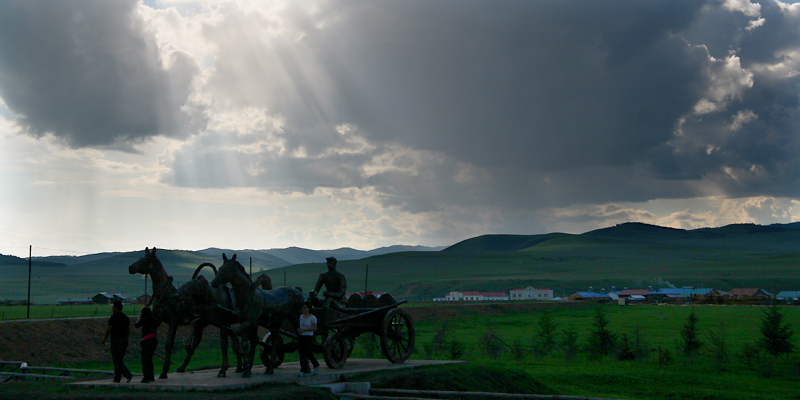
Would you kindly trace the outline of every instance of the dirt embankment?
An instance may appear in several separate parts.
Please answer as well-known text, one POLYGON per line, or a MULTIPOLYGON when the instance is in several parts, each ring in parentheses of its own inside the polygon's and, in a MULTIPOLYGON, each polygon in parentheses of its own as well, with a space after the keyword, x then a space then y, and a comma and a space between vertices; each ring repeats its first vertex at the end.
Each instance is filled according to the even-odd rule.
MULTIPOLYGON (((77 319, 28 321, 12 321, 0 323, 0 361, 24 361, 33 366, 63 366, 81 362, 100 361, 110 361, 110 353, 107 345, 100 344, 109 318, 77 319)), ((414 321, 422 322, 466 318, 477 316, 498 316, 535 311, 553 307, 587 307, 582 303, 504 302, 487 304, 467 304, 445 303, 422 306, 402 306, 412 317, 414 321)), ((182 348, 191 333, 189 327, 181 327, 176 336, 175 351, 179 352, 172 362, 180 362, 185 354, 182 348)), ((204 334, 203 341, 206 345, 219 340, 219 329, 209 326, 204 334)), ((139 337, 139 333, 133 326, 135 318, 131 316, 131 344, 128 351, 139 351, 136 341, 139 337)), ((159 329, 159 351, 162 351, 168 328, 163 324, 159 329)))
MULTIPOLYGON (((53 320, 11 321, 0 323, 0 361, 23 361, 33 366, 62 366, 80 362, 103 361, 110 361, 109 343, 101 344, 108 320, 107 318, 92 318, 53 320)), ((131 317, 131 336, 129 351, 139 351, 136 342, 140 336, 137 329, 133 328, 135 317, 131 317)), ((188 327, 182 327, 178 332, 178 337, 187 339, 190 333, 188 327)), ((159 340, 166 337, 166 326, 159 328, 159 340)), ((164 347, 161 342, 159 347, 164 347)))

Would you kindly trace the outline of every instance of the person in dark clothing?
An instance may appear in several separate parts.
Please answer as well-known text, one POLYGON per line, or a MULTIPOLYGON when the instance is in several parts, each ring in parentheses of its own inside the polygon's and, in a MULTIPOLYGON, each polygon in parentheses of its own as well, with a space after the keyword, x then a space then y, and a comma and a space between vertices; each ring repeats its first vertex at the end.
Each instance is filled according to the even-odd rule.
POLYGON ((110 337, 111 341, 110 345, 114 367, 114 382, 120 382, 122 375, 126 378, 128 383, 132 378, 132 374, 124 364, 123 359, 127 349, 130 323, 129 317, 122 313, 123 307, 121 301, 115 301, 112 306, 112 315, 109 320, 105 334, 101 343, 105 343, 110 337))
POLYGON ((158 343, 156 335, 156 331, 159 324, 154 318, 150 307, 144 307, 141 311, 139 318, 134 326, 141 329, 142 335, 141 344, 142 348, 141 355, 141 359, 143 376, 142 383, 146 383, 154 381, 154 376, 153 357, 158 343))

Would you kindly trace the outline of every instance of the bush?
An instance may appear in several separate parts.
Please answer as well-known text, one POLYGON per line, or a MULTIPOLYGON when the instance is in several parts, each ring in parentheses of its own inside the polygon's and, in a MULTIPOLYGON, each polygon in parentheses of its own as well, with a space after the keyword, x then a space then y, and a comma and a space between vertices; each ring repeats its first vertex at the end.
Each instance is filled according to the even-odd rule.
POLYGON ((699 319, 696 315, 694 310, 692 310, 681 331, 681 341, 678 346, 684 355, 689 357, 692 361, 695 354, 702 348, 703 344, 699 337, 699 329, 698 327, 699 319))
POLYGON ((481 335, 478 341, 478 348, 482 351, 488 356, 494 358, 500 355, 504 347, 510 347, 503 342, 493 331, 487 331, 481 335))
POLYGON ((588 350, 592 356, 602 356, 611 354, 614 350, 616 344, 617 336, 614 332, 610 331, 607 327, 609 321, 603 308, 598 306, 595 310, 594 319, 592 324, 593 328, 588 339, 588 350))
POLYGON ((532 342, 532 347, 534 354, 541 356, 549 354, 556 346, 557 330, 557 325, 550 312, 545 311, 540 317, 538 321, 538 330, 532 342))
POLYGON ((621 361, 628 361, 636 359, 636 355, 634 351, 633 344, 628 338, 627 334, 623 333, 620 338, 619 343, 617 350, 617 359, 621 361))
POLYGON ((788 354, 793 351, 794 346, 791 342, 793 331, 786 321, 784 315, 777 306, 773 305, 765 310, 762 318, 761 331, 762 335, 761 344, 766 352, 774 357, 777 357, 783 354, 788 354))
POLYGON ((561 335, 561 339, 559 343, 563 352, 565 357, 568 359, 572 358, 577 352, 578 348, 578 334, 576 328, 571 324, 566 326, 561 335))
POLYGON ((727 365, 731 363, 728 354, 727 343, 724 325, 716 331, 712 331, 708 332, 709 341, 711 345, 710 352, 711 358, 715 365, 716 369, 720 372, 725 370, 727 365))
POLYGON ((464 356, 466 352, 466 347, 464 343, 457 340, 455 338, 448 340, 446 348, 448 356, 450 360, 457 360, 464 356))

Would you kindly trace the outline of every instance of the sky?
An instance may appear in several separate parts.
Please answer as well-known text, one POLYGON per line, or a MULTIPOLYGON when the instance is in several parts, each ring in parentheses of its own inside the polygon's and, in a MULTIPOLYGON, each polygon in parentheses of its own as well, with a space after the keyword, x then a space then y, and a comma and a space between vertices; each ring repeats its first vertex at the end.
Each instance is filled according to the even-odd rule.
POLYGON ((394 244, 444 246, 484 234, 580 233, 631 221, 688 229, 743 223, 771 224, 800 221, 800 4, 776 1, 720 0, 536 0, 210 1, 0 0, 0 253, 27 256, 31 245, 34 256, 140 250, 149 247, 194 250, 207 248, 260 249, 289 247, 370 249, 394 244))

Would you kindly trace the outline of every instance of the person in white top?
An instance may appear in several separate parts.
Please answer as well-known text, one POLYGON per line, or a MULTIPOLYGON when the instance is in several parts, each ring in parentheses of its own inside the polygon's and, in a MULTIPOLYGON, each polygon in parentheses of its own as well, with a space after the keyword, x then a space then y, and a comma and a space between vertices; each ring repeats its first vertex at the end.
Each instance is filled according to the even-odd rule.
POLYGON ((316 359, 311 348, 314 337, 314 333, 317 329, 317 318, 311 314, 311 308, 312 306, 310 302, 304 302, 302 308, 303 314, 299 316, 298 341, 298 350, 301 366, 301 371, 298 376, 302 377, 310 375, 317 375, 319 371, 319 363, 316 359), (312 373, 309 368, 309 360, 314 368, 312 373))

